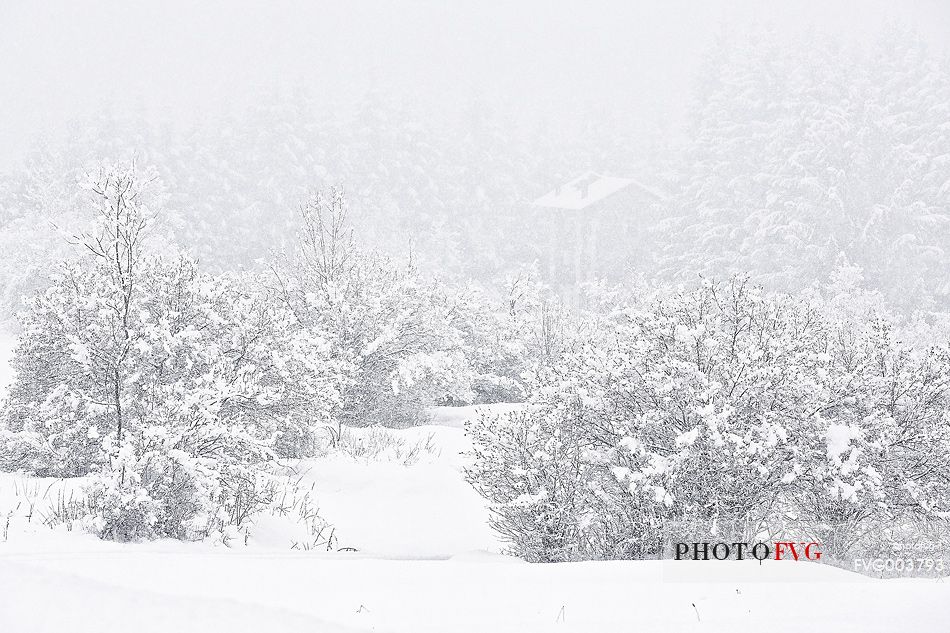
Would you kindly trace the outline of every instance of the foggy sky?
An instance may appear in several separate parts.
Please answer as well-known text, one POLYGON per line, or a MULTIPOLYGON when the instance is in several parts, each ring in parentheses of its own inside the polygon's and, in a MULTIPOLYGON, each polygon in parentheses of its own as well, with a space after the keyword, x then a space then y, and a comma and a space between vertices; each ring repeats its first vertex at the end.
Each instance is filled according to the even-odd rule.
POLYGON ((115 111, 137 108, 155 119, 189 124, 224 113, 264 93, 285 92, 298 87, 331 100, 345 100, 375 89, 425 112, 448 114, 475 98, 498 102, 532 116, 570 117, 575 107, 601 103, 630 117, 675 119, 686 101, 697 63, 715 35, 725 30, 771 29, 780 37, 818 30, 846 39, 867 38, 893 22, 914 26, 939 51, 950 41, 950 4, 936 0, 901 1, 876 0, 768 2, 749 1, 609 3, 489 2, 304 2, 231 0, 142 2, 0 0, 0 169, 15 163, 40 137, 56 142, 68 121, 110 107, 115 111))

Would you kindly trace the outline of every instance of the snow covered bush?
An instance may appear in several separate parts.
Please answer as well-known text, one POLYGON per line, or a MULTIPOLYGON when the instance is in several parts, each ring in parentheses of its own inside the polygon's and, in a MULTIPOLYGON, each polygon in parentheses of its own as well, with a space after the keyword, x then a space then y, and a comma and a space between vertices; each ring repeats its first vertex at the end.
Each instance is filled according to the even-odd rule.
POLYGON ((38 434, 22 433, 14 433, 0 425, 0 472, 13 472, 17 471, 32 472, 44 472, 49 465, 50 456, 42 439, 38 434))
POLYGON ((792 502, 799 527, 821 537, 829 554, 846 554, 887 526, 912 521, 937 521, 950 515, 950 402, 950 350, 946 346, 916 349, 899 341, 895 324, 884 316, 872 316, 864 323, 844 322, 836 326, 829 349, 830 363, 818 386, 825 393, 822 404, 803 424, 790 451, 787 479, 795 484, 792 502))
POLYGON ((380 426, 356 428, 344 427, 339 437, 335 437, 333 442, 328 444, 321 456, 343 455, 364 463, 377 462, 396 462, 408 467, 423 461, 429 461, 440 454, 434 435, 430 433, 419 437, 406 436, 402 430, 395 430, 380 426))
POLYGON ((586 546, 586 526, 591 508, 587 504, 593 473, 585 459, 588 448, 581 434, 576 432, 578 411, 566 402, 563 407, 549 407, 512 412, 500 415, 485 415, 467 426, 474 443, 474 464, 466 473, 469 480, 492 505, 491 525, 510 545, 514 554, 533 562, 554 562, 596 557, 586 546))
POLYGON ((829 318, 819 295, 770 295, 739 277, 727 283, 704 283, 699 289, 662 295, 621 311, 604 333, 541 372, 527 411, 470 424, 476 459, 468 477, 492 504, 494 523, 518 553, 534 560, 581 558, 637 558, 661 555, 667 543, 677 540, 745 540, 767 533, 806 533, 826 540, 832 553, 846 552, 869 523, 916 515, 936 517, 948 510, 950 359, 945 348, 918 353, 901 347, 889 337, 887 322, 869 317, 861 325, 829 318))
POLYGON ((458 301, 461 307, 458 326, 462 332, 465 354, 473 370, 472 389, 477 403, 522 402, 527 396, 527 385, 533 375, 543 366, 552 362, 564 347, 567 339, 568 315, 560 301, 541 280, 535 266, 518 268, 487 290, 471 285, 458 293, 458 301))
MULTIPOLYGON (((775 410, 795 406, 804 389, 798 367, 810 363, 808 342, 816 333, 808 324, 808 306, 772 303, 739 282, 729 286, 708 285, 698 291, 661 299, 622 312, 607 337, 565 356, 558 364, 542 373, 532 402, 538 406, 525 418, 544 428, 558 428, 558 433, 545 439, 584 448, 571 475, 580 479, 572 485, 579 492, 570 499, 583 510, 576 518, 588 536, 586 557, 638 557, 659 555, 665 533, 676 523, 697 525, 708 534, 738 520, 751 524, 764 518, 757 514, 775 498, 781 473, 779 448, 788 437, 775 410), (562 419, 556 427, 543 421, 553 416, 562 419)), ((549 495, 550 488, 526 480, 520 494, 532 499, 549 495)))

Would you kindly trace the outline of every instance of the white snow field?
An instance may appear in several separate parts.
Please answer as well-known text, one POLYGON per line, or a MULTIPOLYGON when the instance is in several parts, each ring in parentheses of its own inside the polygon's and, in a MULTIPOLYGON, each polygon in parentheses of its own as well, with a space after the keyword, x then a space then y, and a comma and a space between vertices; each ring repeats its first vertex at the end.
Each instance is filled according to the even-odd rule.
POLYGON ((463 480, 465 439, 461 424, 474 408, 434 410, 433 426, 394 431, 409 446, 428 441, 432 447, 410 465, 393 455, 367 459, 336 455, 302 464, 298 489, 309 490, 325 519, 335 526, 338 546, 356 548, 357 552, 303 550, 292 526, 280 517, 264 516, 252 527, 247 541, 229 546, 165 541, 140 544, 110 544, 78 530, 44 527, 43 518, 58 500, 78 493, 79 483, 0 475, 0 632, 256 632, 533 632, 537 631, 632 632, 722 631, 731 633, 796 631, 835 632, 950 631, 950 583, 939 580, 876 580, 816 563, 774 562, 599 562, 546 565, 530 564, 499 554, 501 546, 488 527, 485 506, 463 480))

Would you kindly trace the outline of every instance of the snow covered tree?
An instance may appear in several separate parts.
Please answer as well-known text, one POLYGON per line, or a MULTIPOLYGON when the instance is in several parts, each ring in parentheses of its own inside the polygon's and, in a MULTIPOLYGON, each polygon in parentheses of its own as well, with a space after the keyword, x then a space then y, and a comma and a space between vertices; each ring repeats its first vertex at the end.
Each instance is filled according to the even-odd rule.
POLYGON ((347 207, 343 189, 336 188, 314 195, 302 209, 302 232, 295 252, 272 267, 272 284, 285 309, 294 315, 299 328, 326 334, 337 356, 353 368, 343 398, 342 422, 357 426, 373 425, 404 426, 424 420, 424 406, 441 401, 471 402, 471 369, 463 351, 462 336, 455 323, 460 319, 459 306, 440 284, 424 279, 411 262, 401 263, 357 249, 347 222, 347 207))
POLYGON ((944 272, 948 265, 950 187, 946 180, 950 133, 947 129, 950 76, 945 63, 930 54, 917 36, 903 31, 887 34, 867 50, 809 41, 808 46, 786 47, 764 35, 748 41, 722 43, 706 73, 675 195, 668 200, 667 219, 657 231, 659 268, 671 279, 690 280, 698 273, 713 277, 749 272, 772 289, 797 292, 817 280, 826 281, 842 259, 863 269, 866 283, 905 309, 945 306, 950 296, 944 272))
POLYGON ((194 262, 184 257, 166 261, 147 252, 144 242, 151 216, 142 182, 133 170, 115 169, 104 172, 90 187, 97 212, 97 230, 77 238, 83 257, 67 263, 46 292, 34 298, 23 316, 23 333, 14 360, 17 376, 4 411, 7 465, 55 475, 95 475, 88 495, 95 530, 104 537, 126 539, 159 536, 192 539, 240 522, 259 508, 270 464, 280 455, 300 456, 312 451, 315 438, 335 418, 346 369, 331 357, 331 345, 315 333, 294 331, 292 315, 244 278, 201 274, 194 262))

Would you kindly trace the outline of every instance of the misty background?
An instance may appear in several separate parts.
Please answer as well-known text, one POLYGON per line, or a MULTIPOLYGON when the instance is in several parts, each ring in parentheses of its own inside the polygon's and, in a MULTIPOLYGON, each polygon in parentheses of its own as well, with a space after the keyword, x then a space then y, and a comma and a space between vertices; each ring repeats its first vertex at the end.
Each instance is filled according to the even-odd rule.
POLYGON ((950 237, 950 87, 946 41, 950 41, 950 8, 940 2, 736 2, 601 3, 350 3, 336 2, 4 3, 0 8, 0 216, 5 313, 69 248, 64 242, 89 220, 79 182, 99 164, 132 161, 153 173, 166 244, 190 250, 212 269, 251 269, 283 246, 296 230, 297 209, 312 191, 341 183, 347 191, 358 236, 365 245, 418 261, 424 270, 452 280, 472 278, 488 283, 520 266, 537 265, 547 282, 567 293, 593 278, 619 282, 632 276, 675 282, 748 271, 768 285, 787 291, 823 281, 841 265, 857 266, 860 283, 882 291, 899 307, 930 308, 947 305, 950 237), (532 203, 580 177, 629 178, 635 186, 577 213, 532 203))

